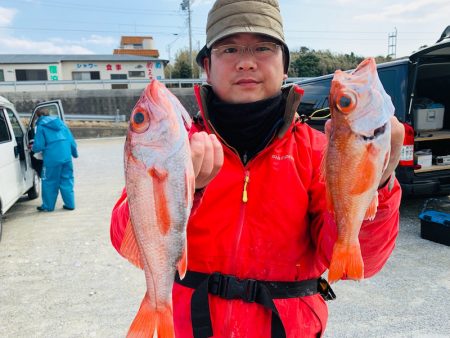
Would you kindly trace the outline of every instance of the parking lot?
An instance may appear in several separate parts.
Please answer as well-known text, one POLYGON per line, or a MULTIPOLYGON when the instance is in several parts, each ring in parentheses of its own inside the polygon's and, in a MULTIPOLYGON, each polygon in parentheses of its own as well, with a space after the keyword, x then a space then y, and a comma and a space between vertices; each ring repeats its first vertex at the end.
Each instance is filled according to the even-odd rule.
MULTIPOLYGON (((60 199, 54 213, 39 213, 35 210, 41 200, 28 201, 24 198, 7 212, 4 221, 3 237, 0 243, 0 337, 124 337, 144 295, 145 285, 143 273, 121 258, 110 244, 109 235, 110 212, 124 185, 122 159, 124 138, 78 140, 80 157, 75 160, 75 190, 77 205, 76 211, 63 211, 60 199)), ((329 303, 330 317, 325 337, 450 337, 450 247, 421 239, 418 215, 424 199, 402 201, 400 234, 394 253, 383 270, 376 277, 360 282, 340 281, 334 287, 338 299, 329 303)))

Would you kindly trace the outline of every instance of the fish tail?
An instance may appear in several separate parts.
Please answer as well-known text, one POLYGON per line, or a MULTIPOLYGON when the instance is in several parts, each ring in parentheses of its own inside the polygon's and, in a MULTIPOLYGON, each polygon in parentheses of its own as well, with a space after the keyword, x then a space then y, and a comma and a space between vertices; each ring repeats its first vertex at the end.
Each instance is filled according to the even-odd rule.
POLYGON ((155 309, 151 304, 148 295, 146 294, 141 304, 140 308, 127 333, 127 338, 153 338, 156 331, 158 338, 175 338, 173 319, 173 313, 171 304, 163 305, 161 309, 155 309))
POLYGON ((330 283, 335 282, 345 277, 349 279, 358 280, 362 279, 364 275, 364 264, 363 262, 360 248, 359 243, 353 244, 345 244, 337 242, 334 247, 328 275, 328 279, 330 283))
POLYGON ((171 304, 166 304, 161 311, 158 311, 157 316, 157 337, 160 338, 175 338, 174 326, 173 319, 173 310, 171 304))

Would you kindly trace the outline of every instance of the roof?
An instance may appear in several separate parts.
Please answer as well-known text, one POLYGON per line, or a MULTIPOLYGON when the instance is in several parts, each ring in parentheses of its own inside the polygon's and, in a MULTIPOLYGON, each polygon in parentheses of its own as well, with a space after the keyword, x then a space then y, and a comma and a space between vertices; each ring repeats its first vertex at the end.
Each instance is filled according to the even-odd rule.
POLYGON ((50 54, 0 54, 0 64, 37 64, 48 63, 71 62, 85 62, 89 61, 94 62, 109 61, 113 62, 122 61, 136 61, 140 62, 155 61, 168 61, 152 57, 139 56, 124 54, 50 54))
POLYGON ((450 54, 450 37, 445 37, 440 39, 437 43, 431 46, 422 49, 414 53, 410 56, 410 58, 414 63, 417 59, 422 58, 445 57, 449 58, 450 54))

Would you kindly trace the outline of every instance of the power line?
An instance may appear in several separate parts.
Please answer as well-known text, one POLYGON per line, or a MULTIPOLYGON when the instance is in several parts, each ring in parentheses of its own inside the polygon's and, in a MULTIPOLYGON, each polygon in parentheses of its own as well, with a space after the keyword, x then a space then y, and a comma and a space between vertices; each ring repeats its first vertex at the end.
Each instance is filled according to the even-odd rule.
MULTIPOLYGON (((93 10, 114 13, 127 14, 143 15, 172 16, 176 14, 180 14, 180 10, 156 10, 140 9, 136 9, 120 7, 110 7, 91 5, 69 4, 64 2, 48 1, 45 2, 41 0, 39 4, 43 7, 58 7, 84 11, 91 11, 93 10)), ((26 3, 29 7, 29 2, 25 0, 2 0, 12 2, 15 4, 18 2, 26 3)))
POLYGON ((102 30, 82 29, 78 29, 58 28, 54 27, 52 28, 30 27, 20 27, 4 26, 0 26, 0 29, 17 30, 28 30, 37 31, 35 30, 44 31, 53 31, 51 32, 59 31, 76 32, 80 32, 111 33, 124 34, 122 33, 143 34, 153 34, 170 35, 174 34, 170 32, 142 31, 133 31, 111 30, 102 30))
MULTIPOLYGON (((126 33, 137 34, 149 34, 154 35, 158 34, 163 35, 173 35, 173 32, 165 31, 159 31, 147 30, 143 31, 111 30, 87 29, 80 29, 60 28, 54 26, 50 28, 40 27, 29 27, 7 26, 0 26, 0 29, 15 30, 45 31, 49 31, 56 32, 54 31, 77 32, 102 33, 111 33, 122 34, 126 33)), ((344 41, 348 40, 359 41, 365 41, 369 42, 374 41, 385 41, 385 38, 372 38, 340 37, 336 37, 328 35, 327 37, 317 37, 301 35, 298 36, 289 35, 285 36, 290 39, 301 40, 340 40, 344 41)), ((418 38, 402 38, 401 41, 423 41, 422 39, 418 38)), ((203 33, 199 33, 196 35, 206 35, 203 33)), ((135 26, 131 24, 130 24, 130 26, 135 26)), ((138 27, 141 25, 136 25, 138 27)))

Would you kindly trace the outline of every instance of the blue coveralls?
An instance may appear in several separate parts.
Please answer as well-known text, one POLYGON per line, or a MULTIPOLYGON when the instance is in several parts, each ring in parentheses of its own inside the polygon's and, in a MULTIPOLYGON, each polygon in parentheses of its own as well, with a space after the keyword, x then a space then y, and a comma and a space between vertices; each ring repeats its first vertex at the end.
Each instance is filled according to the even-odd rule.
POLYGON ((58 191, 60 191, 65 207, 71 209, 75 209, 74 190, 74 182, 72 157, 78 158, 77 145, 69 129, 62 120, 54 116, 41 116, 36 123, 37 129, 32 150, 36 153, 42 151, 43 155, 42 186, 42 208, 47 211, 53 211, 55 207, 58 191))

